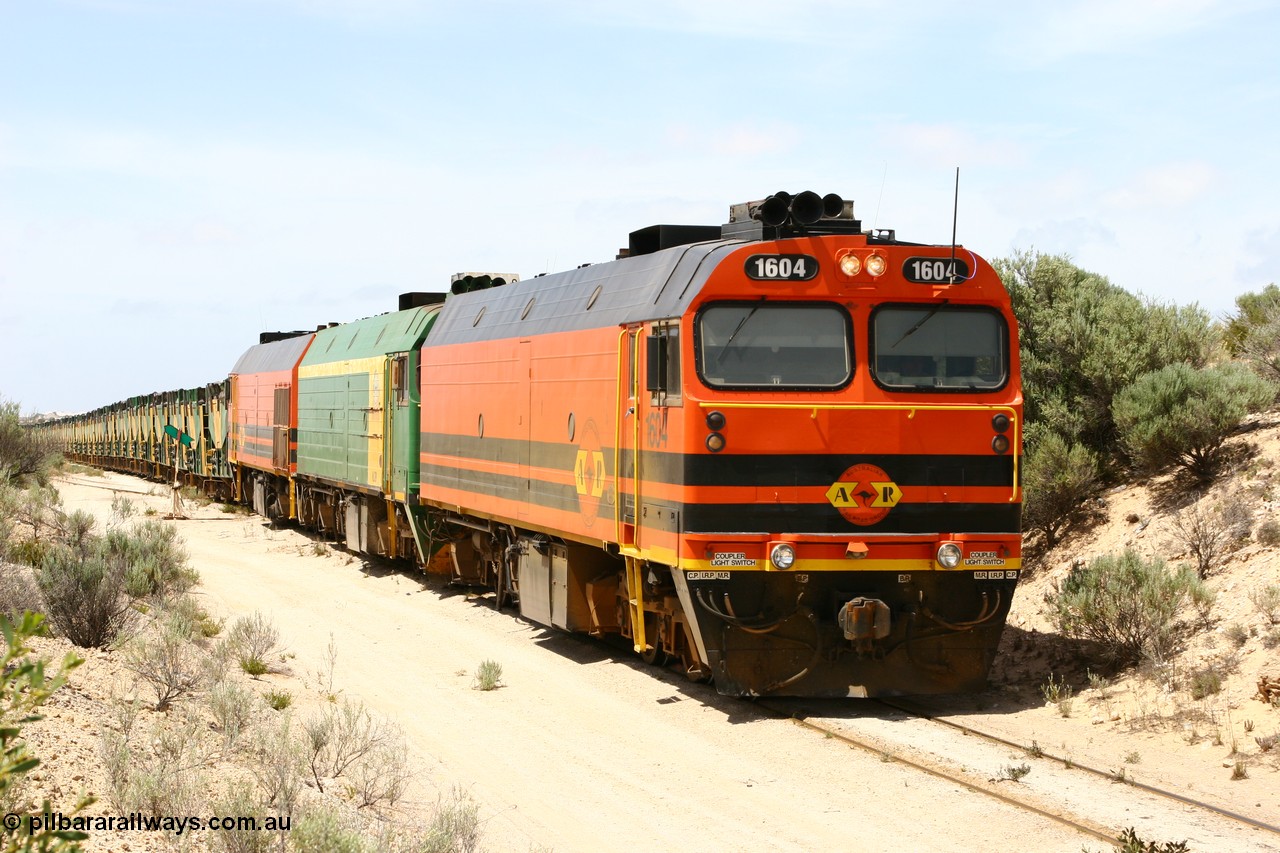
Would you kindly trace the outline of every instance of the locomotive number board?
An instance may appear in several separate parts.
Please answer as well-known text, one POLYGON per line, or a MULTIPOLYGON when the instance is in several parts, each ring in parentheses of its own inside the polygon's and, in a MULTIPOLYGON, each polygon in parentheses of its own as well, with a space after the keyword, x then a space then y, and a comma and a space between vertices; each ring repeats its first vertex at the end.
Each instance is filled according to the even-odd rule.
POLYGON ((813 279, 818 273, 819 269, 817 259, 811 256, 800 254, 772 254, 768 255, 753 255, 747 258, 745 264, 745 273, 750 279, 769 281, 777 280, 788 281, 804 281, 813 279))
POLYGON ((969 278, 970 272, 966 263, 959 258, 909 257, 903 264, 903 275, 906 280, 913 283, 943 283, 960 282, 969 278))

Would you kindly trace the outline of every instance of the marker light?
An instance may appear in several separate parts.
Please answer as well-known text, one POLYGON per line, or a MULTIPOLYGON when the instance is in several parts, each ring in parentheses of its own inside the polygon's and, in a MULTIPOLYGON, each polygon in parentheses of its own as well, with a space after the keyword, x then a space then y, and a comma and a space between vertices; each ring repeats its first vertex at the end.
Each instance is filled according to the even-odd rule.
POLYGON ((961 547, 957 544, 952 542, 947 542, 940 545, 937 551, 937 562, 943 567, 949 569, 954 568, 959 565, 962 555, 961 547))
POLYGON ((711 411, 706 416, 705 421, 708 428, 713 431, 719 431, 724 428, 726 421, 725 415, 718 411, 711 411))
POLYGON ((784 543, 780 543, 773 546, 770 552, 770 560, 773 566, 779 569, 789 569, 794 565, 795 559, 795 554, 794 549, 791 545, 784 543))
POLYGON ((991 445, 993 451, 998 454, 1004 454, 1009 450, 1010 444, 1009 438, 1003 434, 997 434, 993 439, 991 445))
POLYGON ((849 252, 839 259, 839 265, 841 272, 848 277, 853 277, 859 274, 862 269, 862 263, 859 257, 849 252))
POLYGON ((872 254, 866 259, 865 266, 868 273, 875 277, 883 275, 887 268, 887 263, 883 256, 876 254, 872 254))
POLYGON ((715 453, 719 452, 726 446, 726 440, 722 434, 713 432, 707 436, 705 444, 709 451, 715 453))
POLYGON ((992 419, 992 426, 995 431, 999 433, 1003 433, 1007 431, 1010 425, 1010 420, 1007 414, 1001 413, 997 413, 992 419))

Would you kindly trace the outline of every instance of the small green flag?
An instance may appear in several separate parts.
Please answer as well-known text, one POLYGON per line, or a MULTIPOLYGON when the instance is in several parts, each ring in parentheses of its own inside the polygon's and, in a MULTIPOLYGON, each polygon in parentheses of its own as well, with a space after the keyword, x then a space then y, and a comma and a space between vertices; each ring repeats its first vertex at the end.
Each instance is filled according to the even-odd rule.
POLYGON ((173 425, 165 425, 164 432, 169 438, 176 439, 184 446, 190 447, 193 442, 193 438, 173 425))

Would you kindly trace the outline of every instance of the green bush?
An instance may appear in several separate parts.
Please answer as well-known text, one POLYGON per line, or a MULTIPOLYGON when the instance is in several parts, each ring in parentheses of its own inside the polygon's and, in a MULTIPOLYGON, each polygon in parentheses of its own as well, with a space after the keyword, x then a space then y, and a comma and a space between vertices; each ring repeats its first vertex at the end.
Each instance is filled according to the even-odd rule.
MULTIPOLYGON (((21 734, 21 725, 41 719, 36 712, 66 681, 68 673, 83 662, 69 654, 64 660, 60 672, 54 677, 46 677, 43 660, 33 658, 27 642, 39 632, 43 616, 27 612, 15 623, 0 615, 0 627, 6 646, 0 665, 0 802, 7 812, 18 812, 16 791, 23 778, 40 765, 40 759, 33 755, 21 734)), ((78 842, 87 838, 87 834, 77 831, 48 829, 29 835, 9 834, 3 849, 7 851, 77 851, 82 849, 78 842)), ((93 798, 84 798, 67 812, 73 816, 93 802, 93 798)), ((43 814, 54 810, 46 799, 40 808, 43 814)))
POLYGON ((1215 669, 1209 667, 1193 672, 1190 680, 1189 691, 1193 699, 1201 699, 1220 692, 1222 688, 1222 677, 1215 669))
POLYGON ((1101 457, 1112 455, 1116 433, 1111 411, 1113 396, 1142 374, 1179 361, 1204 365, 1214 344, 1210 316, 1198 307, 1177 307, 1142 300, 1096 274, 1078 268, 1065 257, 1022 252, 1009 259, 999 259, 993 263, 1009 291, 1018 322, 1028 444, 1035 445, 1042 430, 1052 429, 1072 444, 1080 444, 1101 457))
POLYGON ((1207 598, 1207 591, 1191 566, 1183 566, 1172 573, 1160 558, 1146 560, 1130 549, 1118 556, 1106 555, 1073 570, 1046 598, 1050 617, 1063 635, 1092 642, 1100 657, 1112 663, 1129 664, 1144 658, 1165 661, 1175 645, 1178 629, 1177 618, 1184 603, 1195 603, 1207 598))
POLYGON ((478 666, 473 681, 473 689, 478 689, 484 691, 491 691, 501 686, 502 670, 501 664, 495 661, 486 659, 478 666))
POLYGON ((364 843, 358 819, 333 807, 311 806, 295 822, 289 836, 290 847, 301 853, 363 853, 368 849, 364 843))
POLYGON ((1280 289, 1274 283, 1269 285, 1260 293, 1245 293, 1236 298, 1237 312, 1228 319, 1226 326, 1225 343, 1232 356, 1243 359, 1252 365, 1259 374, 1272 380, 1280 380, 1280 289))
POLYGON ((273 623, 258 610, 247 616, 239 617, 229 631, 226 642, 243 671, 254 677, 270 671, 271 665, 269 659, 271 655, 279 651, 279 634, 273 623))
POLYGON ((46 438, 42 435, 26 428, 20 423, 20 404, 0 398, 0 483, 28 476, 43 484, 47 479, 48 471, 57 455, 46 438))
POLYGON ((1203 482, 1210 480, 1220 465, 1224 441, 1248 414, 1264 409, 1274 401, 1276 388, 1240 364, 1228 363, 1198 370, 1186 364, 1173 364, 1143 375, 1114 398, 1113 413, 1123 444, 1136 462, 1150 470, 1158 470, 1171 463, 1178 464, 1203 482))
POLYGON ((113 558, 121 560, 127 565, 127 592, 135 598, 180 596, 198 582, 198 573, 189 566, 187 554, 174 527, 155 520, 146 520, 130 530, 112 530, 105 537, 106 552, 113 558))
POLYGON ((1080 514, 1083 501, 1094 493, 1097 481, 1097 462, 1095 456, 1081 444, 1069 444, 1056 433, 1046 432, 1028 452, 1024 460, 1023 475, 1024 496, 1023 519, 1029 529, 1042 531, 1046 547, 1054 547, 1061 532, 1080 514))
POLYGON ((125 590, 126 565, 117 560, 111 559, 96 548, 85 554, 74 548, 60 546, 47 553, 37 575, 37 582, 48 606, 48 615, 55 630, 76 645, 83 647, 105 647, 115 640, 131 622, 135 614, 125 590))

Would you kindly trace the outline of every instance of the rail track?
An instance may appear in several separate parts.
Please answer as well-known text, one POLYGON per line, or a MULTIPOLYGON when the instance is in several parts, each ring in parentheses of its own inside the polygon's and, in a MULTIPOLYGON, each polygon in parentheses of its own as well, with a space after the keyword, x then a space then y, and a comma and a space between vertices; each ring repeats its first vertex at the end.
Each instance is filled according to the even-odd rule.
MULTIPOLYGON (((986 778, 973 770, 954 764, 944 757, 935 758, 909 746, 890 744, 877 735, 851 734, 802 709, 805 703, 781 700, 761 700, 756 703, 762 712, 778 719, 788 719, 797 725, 843 744, 869 752, 963 787, 970 791, 1034 814, 1088 836, 1113 844, 1126 826, 1110 825, 1074 814, 1071 807, 1052 802, 1010 779, 986 778)), ((1238 829, 1269 836, 1262 849, 1280 848, 1280 827, 1222 807, 1078 762, 1072 759, 986 732, 946 718, 903 699, 878 699, 865 702, 941 726, 964 736, 1016 751, 1042 761, 1056 762, 1079 777, 1123 784, 1153 797, 1184 813, 1189 809, 1238 829)))
MULTIPOLYGON (((1184 806, 1188 806, 1205 811, 1256 830, 1264 831, 1276 836, 1276 843, 1280 846, 1280 828, 1239 813, 1162 788, 1126 778, 1124 783, 1142 791, 1184 806)), ((990 733, 984 732, 939 716, 903 700, 872 700, 890 708, 943 725, 969 736, 981 738, 991 742, 1025 751, 1029 747, 990 733)), ((1073 769, 1110 781, 1117 781, 1114 772, 1100 770, 1071 759, 1073 769)), ((1036 758, 1058 761, 1066 764, 1069 760, 1039 748, 1036 758)))
POLYGON ((941 763, 909 755, 906 750, 889 748, 875 738, 854 736, 809 719, 794 710, 772 700, 760 700, 755 703, 761 710, 778 719, 788 719, 797 725, 849 746, 880 756, 884 760, 899 763, 937 778, 953 783, 973 792, 1046 819, 1085 835, 1109 843, 1114 843, 1117 832, 1097 823, 1069 815, 1032 801, 1031 797, 1007 793, 998 787, 1000 783, 994 780, 983 781, 973 774, 949 768, 941 763))

